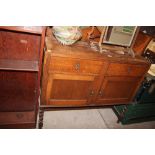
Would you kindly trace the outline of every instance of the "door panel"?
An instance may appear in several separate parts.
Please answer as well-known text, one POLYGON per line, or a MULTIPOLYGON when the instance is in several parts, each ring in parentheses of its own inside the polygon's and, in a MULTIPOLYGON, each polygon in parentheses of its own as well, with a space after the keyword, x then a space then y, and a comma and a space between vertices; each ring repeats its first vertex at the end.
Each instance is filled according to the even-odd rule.
POLYGON ((46 102, 48 105, 59 106, 63 106, 67 105, 68 106, 80 105, 84 105, 87 103, 89 95, 92 89, 92 85, 94 80, 94 76, 83 76, 77 75, 59 74, 50 74, 48 78, 46 93, 46 102))
POLYGON ((70 100, 75 99, 85 99, 87 95, 89 86, 91 85, 91 81, 86 81, 70 80, 65 80, 55 79, 53 83, 52 91, 53 90, 55 90, 51 92, 50 97, 50 98, 55 99, 72 99, 70 100))
POLYGON ((132 97, 134 92, 137 87, 138 81, 139 81, 138 78, 130 77, 105 77, 105 78, 102 85, 100 90, 98 94, 97 101, 97 103, 105 103, 110 104, 115 103, 117 104, 130 102, 132 100, 131 96, 132 97))
POLYGON ((12 32, 10 31, 0 30, 0 59, 5 59, 22 60, 30 60, 30 61, 34 60, 38 60, 39 51, 40 47, 40 37, 41 36, 32 34, 24 33, 12 32))
POLYGON ((0 111, 23 111, 34 110, 36 101, 36 94, 37 82, 36 84, 37 78, 37 73, 22 72, 14 71, 1 71, 0 74, 0 111))

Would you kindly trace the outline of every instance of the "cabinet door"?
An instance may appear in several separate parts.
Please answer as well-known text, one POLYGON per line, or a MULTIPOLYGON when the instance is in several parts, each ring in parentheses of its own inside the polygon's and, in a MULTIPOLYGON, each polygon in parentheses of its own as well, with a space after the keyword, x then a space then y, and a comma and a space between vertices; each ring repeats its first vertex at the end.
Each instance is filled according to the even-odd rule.
POLYGON ((114 104, 127 103, 131 101, 137 88, 138 84, 140 80, 139 78, 133 77, 105 77, 103 83, 99 92, 98 93, 97 99, 96 102, 102 104, 114 104))
POLYGON ((22 33, 10 31, 0 30, 0 59, 4 59, 19 60, 24 60, 33 61, 33 60, 37 61, 39 58, 40 40, 41 37, 38 35, 27 33, 22 33))
POLYGON ((42 104, 44 104, 54 106, 71 106, 86 105, 88 101, 89 96, 93 96, 94 94, 92 87, 94 79, 94 76, 80 75, 61 74, 52 73, 54 74, 49 74, 49 75, 47 79, 47 84, 45 85, 44 83, 43 87, 47 87, 45 88, 41 89, 46 91, 45 96, 43 95, 44 97, 42 97, 42 104), (45 101, 44 100, 45 97, 45 101))
POLYGON ((36 90, 37 88, 37 73, 33 72, 27 72, 9 71, 0 71, 0 111, 2 112, 6 112, 12 111, 10 112, 16 111, 17 112, 24 111, 32 111, 35 109, 35 105, 37 100, 36 90))

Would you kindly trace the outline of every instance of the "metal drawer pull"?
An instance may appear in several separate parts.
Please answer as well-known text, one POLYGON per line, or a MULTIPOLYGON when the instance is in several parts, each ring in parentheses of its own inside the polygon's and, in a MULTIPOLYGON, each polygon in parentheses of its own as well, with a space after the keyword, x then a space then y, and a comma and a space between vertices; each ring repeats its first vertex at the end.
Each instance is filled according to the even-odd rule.
POLYGON ((78 63, 76 64, 75 65, 75 69, 78 70, 80 69, 80 64, 78 63))
POLYGON ((96 93, 92 90, 92 92, 91 90, 89 95, 92 96, 96 93))
POLYGON ((23 117, 23 114, 21 113, 17 113, 16 116, 19 120, 20 119, 23 117))
POLYGON ((103 96, 103 92, 101 91, 99 91, 99 96, 103 96))

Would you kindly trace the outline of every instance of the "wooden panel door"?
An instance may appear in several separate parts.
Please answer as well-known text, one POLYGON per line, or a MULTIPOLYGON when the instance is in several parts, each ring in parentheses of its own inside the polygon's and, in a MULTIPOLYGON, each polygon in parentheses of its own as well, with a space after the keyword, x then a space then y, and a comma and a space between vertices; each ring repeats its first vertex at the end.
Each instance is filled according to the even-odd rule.
POLYGON ((1 71, 0 74, 0 112, 7 112, 31 111, 35 110, 35 105, 37 101, 36 91, 37 87, 37 73, 35 72, 27 72, 9 71, 1 71))
POLYGON ((36 62, 39 58, 39 54, 41 38, 39 35, 37 35, 26 33, 22 33, 10 31, 0 30, 0 59, 18 60, 27 60, 31 61, 36 60, 36 62))
POLYGON ((46 96, 42 98, 46 100, 41 103, 44 104, 52 106, 82 106, 87 104, 88 100, 89 97, 94 95, 93 84, 95 76, 89 75, 76 75, 66 74, 62 74, 50 73, 48 77, 47 84, 42 86, 47 88, 45 88, 41 89, 46 91, 45 95, 46 96))
POLYGON ((97 97, 96 102, 100 104, 116 104, 127 103, 131 101, 137 88, 138 84, 140 80, 139 78, 135 77, 110 77, 106 76, 104 79, 103 83, 97 97))

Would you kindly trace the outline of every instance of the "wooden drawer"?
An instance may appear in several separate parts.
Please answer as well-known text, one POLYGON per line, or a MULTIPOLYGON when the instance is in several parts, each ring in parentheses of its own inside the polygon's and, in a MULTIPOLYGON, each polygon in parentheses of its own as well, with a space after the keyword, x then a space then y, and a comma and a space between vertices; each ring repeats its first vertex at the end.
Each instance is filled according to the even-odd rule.
POLYGON ((88 60, 84 60, 69 58, 56 57, 52 57, 50 63, 50 67, 49 71, 54 72, 60 72, 75 73, 92 74, 99 74, 100 71, 102 66, 103 62, 99 61, 88 60))
POLYGON ((136 65, 132 64, 127 64, 115 63, 111 63, 108 68, 106 75, 109 76, 133 76, 135 77, 144 75, 148 68, 149 67, 144 65, 140 65, 134 64, 136 65))
POLYGON ((0 112, 0 125, 11 124, 17 124, 30 123, 34 123, 35 121, 35 112, 31 111, 27 112, 0 112))

